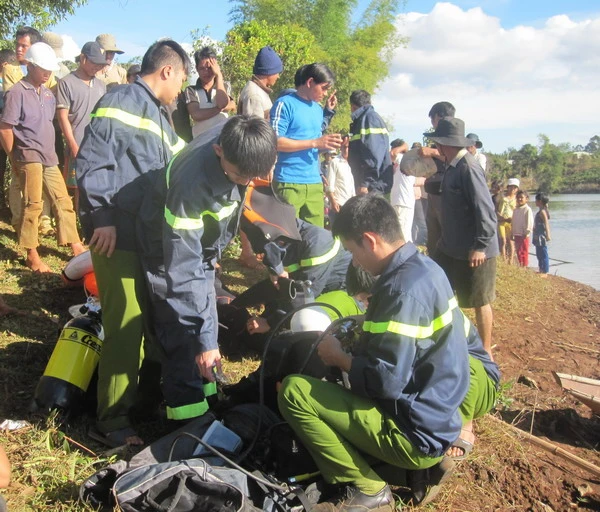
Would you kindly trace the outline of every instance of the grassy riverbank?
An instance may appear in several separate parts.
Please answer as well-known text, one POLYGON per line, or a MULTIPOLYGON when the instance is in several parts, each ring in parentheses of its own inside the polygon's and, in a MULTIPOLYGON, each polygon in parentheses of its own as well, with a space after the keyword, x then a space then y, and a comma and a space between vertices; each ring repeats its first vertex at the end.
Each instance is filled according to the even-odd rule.
MULTIPOLYGON (((477 445, 470 459, 460 466, 434 505, 426 510, 456 511, 505 510, 561 511, 571 509, 600 510, 600 486, 597 479, 558 456, 547 453, 520 439, 511 425, 544 438, 599 466, 600 421, 586 408, 562 393, 549 374, 553 370, 596 378, 600 377, 598 362, 600 351, 600 294, 589 287, 554 276, 543 279, 530 270, 500 265, 494 327, 495 357, 503 372, 503 388, 500 402, 494 415, 476 422, 477 445)), ((45 239, 42 255, 56 273, 51 275, 35 275, 25 268, 10 226, 0 221, 0 292, 9 304, 24 311, 24 315, 0 319, 0 419, 29 419, 33 426, 13 432, 3 432, 1 438, 13 466, 13 479, 9 489, 2 491, 12 511, 77 511, 86 509, 76 500, 79 484, 97 469, 105 465, 110 458, 102 454, 102 447, 90 441, 85 433, 93 418, 82 416, 61 431, 52 422, 29 417, 27 411, 36 385, 54 345, 69 305, 84 301, 82 290, 64 289, 58 273, 69 259, 68 252, 45 239)), ((224 281, 238 291, 261 275, 242 273, 233 260, 224 260, 224 281)), ((226 364, 225 373, 235 380, 257 366, 255 359, 226 364)), ((149 422, 141 425, 140 432, 147 440, 161 433, 161 422, 149 422)))

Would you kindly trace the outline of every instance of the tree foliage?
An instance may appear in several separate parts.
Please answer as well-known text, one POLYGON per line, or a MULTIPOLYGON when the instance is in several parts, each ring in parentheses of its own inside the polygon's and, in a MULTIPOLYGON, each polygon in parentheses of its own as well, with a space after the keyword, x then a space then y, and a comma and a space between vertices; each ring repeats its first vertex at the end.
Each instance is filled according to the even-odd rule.
POLYGON ((319 50, 314 37, 308 30, 295 24, 281 25, 275 32, 267 22, 254 20, 237 25, 227 33, 226 41, 223 47, 223 64, 225 79, 231 82, 234 93, 238 94, 252 75, 253 64, 257 53, 264 45, 270 45, 280 56, 285 64, 284 70, 274 89, 275 94, 286 87, 293 87, 294 75, 298 67, 307 62, 312 62, 320 56, 319 50))
POLYGON ((551 192, 559 189, 562 180, 564 169, 564 154, 559 147, 551 143, 548 137, 544 134, 540 134, 539 139, 539 151, 534 170, 534 177, 540 191, 551 192))
POLYGON ((11 41, 18 26, 25 25, 29 25, 41 31, 63 19, 69 14, 74 14, 75 8, 87 3, 87 0, 0 0, 0 39, 11 41))
POLYGON ((546 135, 540 134, 538 147, 527 143, 518 150, 510 148, 504 153, 499 155, 488 153, 488 171, 490 180, 500 179, 504 181, 510 177, 518 177, 525 178, 525 185, 546 192, 600 192, 600 137, 594 135, 585 147, 572 145, 568 143, 553 144, 546 135), (596 142, 599 146, 596 150, 596 142))
MULTIPOLYGON (((349 96, 353 90, 364 89, 372 93, 376 90, 377 86, 387 75, 393 49, 406 42, 397 33, 394 24, 395 17, 403 0, 372 0, 363 12, 357 12, 358 0, 305 0, 301 2, 294 0, 230 0, 234 6, 230 15, 237 24, 228 35, 227 46, 231 46, 230 41, 247 47, 251 46, 257 50, 275 37, 277 33, 292 29, 297 34, 301 30, 310 31, 310 51, 306 52, 306 61, 300 53, 292 51, 282 56, 286 72, 277 86, 281 88, 293 87, 293 75, 300 65, 318 61, 326 63, 336 74, 335 88, 338 92, 339 105, 331 127, 331 131, 347 131, 350 120, 349 96), (262 40, 256 32, 250 34, 244 27, 256 22, 260 23, 262 40)), ((247 52, 244 68, 251 69, 255 54, 247 52)), ((229 72, 234 72, 233 67, 228 67, 229 72)), ((230 49, 229 53, 235 53, 236 49, 230 49)))
POLYGON ((600 151, 600 136, 596 135, 592 136, 594 137, 591 137, 588 143, 585 147, 585 151, 591 153, 599 153, 600 151))

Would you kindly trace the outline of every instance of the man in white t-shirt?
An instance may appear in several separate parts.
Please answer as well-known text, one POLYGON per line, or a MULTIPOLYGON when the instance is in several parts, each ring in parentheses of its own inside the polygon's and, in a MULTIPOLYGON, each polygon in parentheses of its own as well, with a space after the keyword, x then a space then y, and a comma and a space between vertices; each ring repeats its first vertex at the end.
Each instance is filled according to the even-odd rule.
POLYGON ((476 133, 470 133, 465 137, 473 141, 473 145, 466 148, 473 156, 479 164, 485 173, 487 172, 487 160, 486 155, 480 152, 476 151, 484 146, 476 133))
POLYGON ((414 215, 415 201, 415 196, 414 187, 422 185, 425 179, 421 178, 416 178, 403 173, 400 169, 400 164, 402 157, 408 150, 408 145, 403 139, 395 139, 390 144, 391 148, 390 153, 393 164, 393 182, 390 197, 390 202, 397 214, 399 219, 402 235, 405 242, 412 242, 412 227, 414 215))
MULTIPOLYGON (((330 223, 332 226, 336 214, 345 203, 349 199, 355 195, 355 185, 350 166, 347 160, 348 156, 349 138, 347 135, 343 137, 339 155, 333 158, 328 162, 326 175, 327 181, 326 192, 330 202, 329 215, 330 223)), ((336 150, 329 150, 334 153, 336 150)))
POLYGON ((238 103, 238 114, 258 116, 269 120, 272 103, 270 96, 273 87, 277 81, 283 69, 283 64, 280 58, 274 50, 269 46, 264 46, 258 53, 256 57, 253 69, 253 75, 251 79, 241 91, 238 103))

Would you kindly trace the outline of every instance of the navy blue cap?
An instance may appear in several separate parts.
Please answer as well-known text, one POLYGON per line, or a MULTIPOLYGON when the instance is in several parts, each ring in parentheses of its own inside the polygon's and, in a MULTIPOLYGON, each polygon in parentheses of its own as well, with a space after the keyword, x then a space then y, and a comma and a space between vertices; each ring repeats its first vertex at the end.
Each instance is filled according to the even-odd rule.
POLYGON ((269 46, 264 46, 258 53, 256 57, 252 74, 265 76, 278 74, 283 71, 283 64, 277 53, 269 46))

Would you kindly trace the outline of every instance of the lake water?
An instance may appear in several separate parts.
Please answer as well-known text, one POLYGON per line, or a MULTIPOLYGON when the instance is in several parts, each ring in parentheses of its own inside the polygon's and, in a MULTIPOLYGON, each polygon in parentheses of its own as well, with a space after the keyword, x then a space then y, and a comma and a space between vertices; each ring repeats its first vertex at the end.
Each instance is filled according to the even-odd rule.
MULTIPOLYGON (((549 206, 550 216, 551 241, 548 246, 550 259, 550 273, 589 285, 600 291, 600 260, 599 253, 600 233, 600 194, 558 194, 550 196, 549 206)), ((530 256, 530 266, 537 268, 537 260, 535 256, 530 256)), ((530 205, 535 215, 537 211, 534 200, 530 205)), ((535 249, 532 245, 530 252, 535 253, 535 249)))

